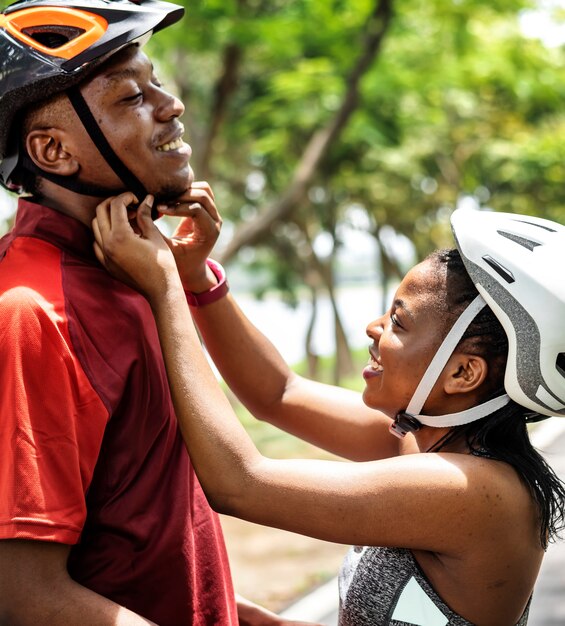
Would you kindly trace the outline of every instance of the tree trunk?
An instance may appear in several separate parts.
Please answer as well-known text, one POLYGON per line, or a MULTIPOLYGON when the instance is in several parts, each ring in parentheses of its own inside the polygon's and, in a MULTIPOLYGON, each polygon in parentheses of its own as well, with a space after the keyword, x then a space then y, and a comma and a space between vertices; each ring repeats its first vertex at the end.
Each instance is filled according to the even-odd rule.
POLYGON ((377 226, 372 233, 376 240, 379 252, 381 288, 382 300, 381 309, 383 312, 388 310, 389 306, 388 289, 390 283, 393 278, 402 279, 402 272, 399 266, 397 259, 391 255, 383 244, 381 238, 381 227, 377 226))
POLYGON ((350 349, 337 304, 333 267, 334 255, 329 258, 327 262, 322 262, 312 248, 312 259, 327 291, 332 309, 334 322, 335 352, 335 360, 333 376, 333 380, 334 384, 338 385, 344 376, 352 374, 354 370, 353 362, 350 349))
POLYGON ((226 116, 227 107, 233 93, 237 88, 241 63, 243 56, 243 52, 239 44, 231 43, 225 47, 223 54, 223 72, 215 87, 210 123, 207 134, 199 151, 198 168, 199 178, 206 180, 211 179, 211 162, 213 154, 213 147, 215 139, 218 134, 226 116))
MULTIPOLYGON (((346 334, 344 330, 339 312, 335 295, 335 291, 332 278, 331 285, 327 285, 334 318, 334 325, 335 343, 336 347, 333 379, 334 385, 339 385, 343 377, 350 375, 354 372, 354 368, 351 353, 346 334)), ((329 272, 331 273, 333 277, 333 272, 329 272)))
POLYGON ((318 376, 319 355, 315 351, 312 344, 314 328, 317 320, 318 308, 318 289, 314 284, 310 284, 309 287, 311 298, 311 314, 305 339, 305 348, 307 363, 307 372, 309 378, 316 380, 318 376))
POLYGON ((371 66, 377 56, 391 20, 393 0, 378 0, 366 24, 366 33, 362 51, 347 80, 347 89, 340 108, 327 126, 314 134, 307 145, 302 157, 297 166, 289 186, 278 202, 268 208, 251 222, 239 227, 232 239, 220 256, 220 262, 228 263, 242 247, 254 245, 268 233, 274 221, 289 217, 295 208, 301 204, 308 186, 316 173, 323 159, 331 147, 340 137, 358 103, 360 81, 371 66))

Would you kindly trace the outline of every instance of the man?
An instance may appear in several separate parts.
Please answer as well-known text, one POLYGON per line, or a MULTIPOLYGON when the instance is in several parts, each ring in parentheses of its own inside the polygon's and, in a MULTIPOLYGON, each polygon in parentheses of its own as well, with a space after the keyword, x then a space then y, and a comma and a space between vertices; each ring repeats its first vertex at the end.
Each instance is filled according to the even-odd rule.
POLYGON ((162 203, 194 204, 203 192, 193 181, 189 147, 182 139, 182 103, 162 88, 140 46, 150 34, 181 19, 183 8, 155 0, 76 0, 24 0, 9 7, 0 16, 0 182, 9 189, 32 195, 20 199, 14 230, 0 241, 0 586, 0 624, 19 625, 234 624, 239 623, 283 623, 277 618, 242 601, 236 606, 220 525, 201 491, 176 425, 157 334, 148 304, 142 297, 112 279, 94 259, 91 223, 100 200, 128 189, 140 199, 150 192, 162 203))

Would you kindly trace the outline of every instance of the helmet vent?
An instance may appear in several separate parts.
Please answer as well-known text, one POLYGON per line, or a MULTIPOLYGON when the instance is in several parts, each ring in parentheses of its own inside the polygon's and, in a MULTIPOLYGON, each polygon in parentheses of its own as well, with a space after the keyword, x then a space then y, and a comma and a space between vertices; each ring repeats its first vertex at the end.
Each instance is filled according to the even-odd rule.
POLYGON ((86 32, 84 29, 59 25, 43 25, 39 27, 29 27, 21 30, 24 34, 46 47, 51 49, 55 49, 60 47, 75 39, 86 32))
POLYGON ((533 251, 536 247, 541 245, 540 243, 524 237, 519 236, 515 234, 504 231, 498 230, 498 234, 516 243, 529 250, 529 251, 533 251))
POLYGON ((550 232, 557 232, 556 230, 548 226, 540 224, 525 220, 513 220, 521 223, 526 224, 530 226, 534 226, 550 232))
POLYGON ((562 352, 558 354, 556 361, 556 368, 563 377, 565 377, 565 353, 563 352, 562 352))
POLYGON ((489 255, 484 255, 482 258, 491 268, 509 284, 515 282, 514 275, 497 261, 489 255))

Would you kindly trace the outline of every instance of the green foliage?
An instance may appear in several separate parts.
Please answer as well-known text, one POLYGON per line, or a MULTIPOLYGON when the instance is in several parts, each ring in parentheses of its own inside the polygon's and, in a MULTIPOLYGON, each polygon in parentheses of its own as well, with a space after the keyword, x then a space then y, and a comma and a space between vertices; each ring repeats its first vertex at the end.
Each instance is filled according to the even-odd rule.
MULTIPOLYGON (((460 197, 467 195, 498 210, 529 212, 559 220, 565 218, 564 151, 558 137, 563 136, 565 84, 562 74, 565 54, 561 48, 549 49, 522 34, 518 22, 520 11, 530 5, 522 0, 407 0, 394 3, 395 15, 379 58, 364 77, 359 105, 344 134, 326 156, 314 182, 327 198, 322 207, 336 225, 351 202, 362 204, 376 227, 386 223, 412 240, 421 256, 437 245, 449 244, 448 217, 460 197)), ((374 5, 370 0, 340 0, 236 1, 202 0, 188 4, 186 22, 156 37, 153 49, 174 75, 186 100, 192 145, 197 156, 206 140, 215 87, 223 70, 223 50, 234 45, 241 53, 236 89, 231 92, 221 127, 214 137, 210 170, 213 182, 222 192, 224 217, 237 224, 245 214, 259 212, 283 194, 310 137, 333 117, 345 93, 348 73, 360 51, 366 20, 374 5), (245 182, 251 173, 259 171, 265 180, 261 189, 250 194, 245 182)), ((281 271, 301 274, 300 264, 289 261, 293 244, 279 228, 273 228, 261 258, 278 272, 277 285, 291 292, 300 281, 282 278, 281 271)), ((327 229, 307 197, 291 216, 302 227, 307 222, 311 237, 327 229)))
MULTIPOLYGON (((363 77, 355 110, 339 139, 330 145, 310 184, 311 191, 298 201, 284 224, 274 223, 251 260, 273 274, 260 290, 275 284, 292 302, 308 268, 308 245, 322 232, 335 237, 351 203, 365 208, 374 237, 385 223, 412 240, 420 257, 436 246, 451 245, 447 218, 462 196, 472 196, 478 204, 499 210, 531 213, 563 221, 565 217, 565 150, 562 139, 565 126, 564 48, 546 48, 540 41, 524 37, 519 26, 520 12, 534 5, 532 0, 395 0, 393 18, 377 58, 363 77)), ((187 106, 184 120, 194 152, 193 163, 197 176, 210 177, 224 218, 237 226, 244 226, 283 196, 311 138, 334 118, 347 91, 350 72, 359 57, 376 0, 190 0, 186 5, 186 19, 154 37, 147 47, 168 87, 177 92, 187 106)), ((556 8, 554 19, 565 19, 556 8)))

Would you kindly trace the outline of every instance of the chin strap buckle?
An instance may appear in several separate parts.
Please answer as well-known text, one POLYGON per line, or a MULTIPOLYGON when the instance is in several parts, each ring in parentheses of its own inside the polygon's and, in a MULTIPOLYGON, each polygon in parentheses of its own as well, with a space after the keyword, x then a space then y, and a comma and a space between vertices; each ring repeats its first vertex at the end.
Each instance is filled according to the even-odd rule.
POLYGON ((422 423, 412 414, 405 412, 401 412, 396 415, 394 420, 389 427, 389 431, 398 438, 404 438, 407 433, 417 431, 422 428, 422 423))

